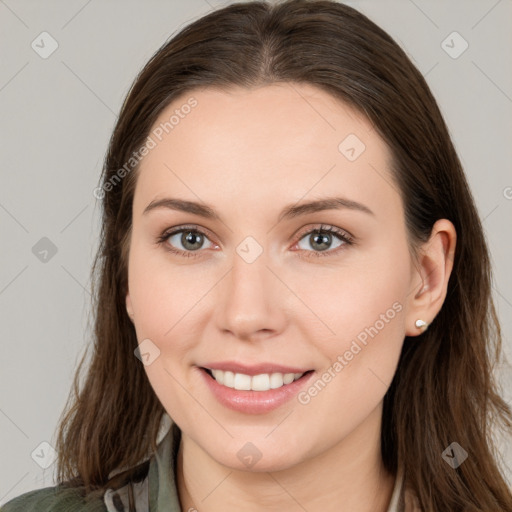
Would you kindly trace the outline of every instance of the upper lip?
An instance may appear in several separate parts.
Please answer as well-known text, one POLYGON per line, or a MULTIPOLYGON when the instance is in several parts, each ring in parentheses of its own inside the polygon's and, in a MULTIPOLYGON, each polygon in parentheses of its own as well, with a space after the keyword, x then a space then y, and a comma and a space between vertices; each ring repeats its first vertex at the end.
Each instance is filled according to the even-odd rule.
POLYGON ((215 370, 230 371, 234 373, 239 373, 251 376, 262 374, 283 373, 281 374, 294 373, 304 373, 310 370, 310 368, 306 369, 298 367, 285 366, 270 362, 266 363, 261 363, 249 365, 230 361, 225 361, 221 362, 213 362, 202 365, 203 368, 215 370))

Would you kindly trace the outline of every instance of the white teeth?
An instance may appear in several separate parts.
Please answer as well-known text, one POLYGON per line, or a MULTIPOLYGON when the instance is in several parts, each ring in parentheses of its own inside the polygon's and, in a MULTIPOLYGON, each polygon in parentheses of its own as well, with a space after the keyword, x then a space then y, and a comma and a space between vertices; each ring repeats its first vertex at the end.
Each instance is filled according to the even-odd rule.
POLYGON ((223 377, 219 380, 214 376, 218 382, 223 384, 225 386, 232 388, 234 388, 234 384, 235 384, 234 380, 234 376, 233 372, 228 371, 224 372, 221 370, 216 370, 222 375, 223 373, 223 377), (219 381, 224 381, 222 382, 219 381))
POLYGON ((289 384, 294 381, 295 377, 295 374, 293 373, 289 373, 284 375, 283 380, 284 384, 289 384))
POLYGON ((291 383, 304 375, 303 373, 290 373, 284 374, 280 373, 262 374, 251 376, 244 374, 227 371, 217 370, 211 370, 214 379, 221 385, 239 390, 267 391, 271 389, 276 389, 291 383))
POLYGON ((270 387, 271 389, 275 389, 283 386, 283 374, 279 373, 274 373, 270 375, 270 387))
POLYGON ((253 376, 251 380, 251 389, 257 391, 262 391, 269 390, 270 388, 270 378, 268 374, 262 374, 254 376, 253 376))
POLYGON ((223 385, 224 382, 224 372, 220 370, 212 370, 212 373, 216 381, 223 385))
POLYGON ((244 374, 236 373, 234 379, 234 388, 238 390, 251 390, 251 380, 252 380, 250 376, 244 374))

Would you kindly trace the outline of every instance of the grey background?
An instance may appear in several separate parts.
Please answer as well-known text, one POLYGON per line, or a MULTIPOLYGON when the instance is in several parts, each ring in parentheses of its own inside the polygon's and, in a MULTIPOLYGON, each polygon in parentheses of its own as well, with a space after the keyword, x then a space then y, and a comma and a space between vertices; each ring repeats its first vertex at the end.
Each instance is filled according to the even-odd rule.
MULTIPOLYGON (((164 1, 108 1, 90 0, 54 1, 0 0, 0 88, 2 159, 0 175, 0 221, 1 235, 0 296, 2 352, 0 367, 0 504, 30 489, 53 485, 54 464, 44 470, 38 465, 51 462, 51 449, 41 442, 54 444, 57 422, 70 388, 75 368, 89 339, 90 291, 89 273, 99 234, 99 204, 91 193, 98 183, 103 157, 122 101, 138 71, 163 42, 177 30, 213 9, 227 4, 210 0, 164 1), (30 45, 45 30, 59 43, 56 51, 44 60, 30 45), (55 255, 33 254, 46 236, 58 249, 55 255)), ((510 271, 512 202, 511 146, 512 118, 511 0, 434 1, 420 0, 362 0, 349 2, 378 23, 400 43, 426 77, 445 116, 476 199, 492 254, 495 274, 494 292, 503 330, 506 358, 512 362, 512 275, 510 271), (455 30, 470 46, 456 59, 444 51, 459 52, 463 43, 457 36, 446 39, 455 30)), ((506 400, 511 401, 512 381, 510 365, 497 368, 506 400)), ((511 480, 512 452, 510 440, 500 439, 500 450, 505 457, 507 479, 511 480)))

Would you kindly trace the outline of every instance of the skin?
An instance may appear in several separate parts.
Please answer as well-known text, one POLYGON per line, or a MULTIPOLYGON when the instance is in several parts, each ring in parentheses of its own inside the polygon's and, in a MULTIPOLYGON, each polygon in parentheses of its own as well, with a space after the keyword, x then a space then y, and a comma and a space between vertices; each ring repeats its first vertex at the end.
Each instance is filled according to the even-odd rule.
POLYGON ((177 99, 161 113, 155 127, 193 96, 199 104, 142 160, 134 197, 126 305, 140 342, 148 337, 161 353, 145 370, 150 382, 166 410, 183 431, 176 472, 182 510, 216 511, 387 511, 396 476, 384 471, 380 451, 382 400, 392 380, 405 336, 417 336, 423 332, 414 325, 418 318, 430 323, 443 305, 452 264, 456 238, 454 226, 445 218, 437 221, 416 262, 409 251, 402 201, 389 171, 389 149, 363 116, 314 86, 302 84, 280 84, 251 89, 202 89, 177 99), (397 301, 402 308, 330 382, 305 405, 293 399, 270 413, 252 415, 230 410, 218 403, 204 383, 196 366, 215 361, 233 360, 250 364, 269 360, 316 371, 314 381, 348 350, 359 333, 373 324, 397 301), (315 212, 278 222, 278 215, 286 205, 337 195, 365 204, 374 214, 348 209, 315 212), (207 235, 203 242, 196 242, 198 257, 188 258, 165 251, 165 244, 184 250, 179 234, 158 245, 155 241, 166 229, 192 223, 207 235), (163 208, 142 214, 152 200, 171 197, 207 203, 221 216, 222 221, 206 219, 197 215, 163 208), (356 242, 337 251, 342 243, 335 234, 321 252, 308 232, 322 224, 348 231, 356 242), (355 161, 349 161, 337 147, 350 134, 355 134, 367 147, 355 161), (248 235, 254 238, 264 251, 253 263, 247 263, 235 250, 248 235), (247 442, 252 442, 263 456, 249 469, 236 455, 247 442))

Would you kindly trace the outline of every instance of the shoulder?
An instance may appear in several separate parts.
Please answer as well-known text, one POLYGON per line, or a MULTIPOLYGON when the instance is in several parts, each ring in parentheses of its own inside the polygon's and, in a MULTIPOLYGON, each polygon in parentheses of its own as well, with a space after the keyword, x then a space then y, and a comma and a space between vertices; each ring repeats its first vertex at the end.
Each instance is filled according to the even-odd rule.
POLYGON ((78 488, 67 488, 56 486, 52 486, 27 492, 11 500, 0 507, 0 512, 87 512, 107 512, 103 497, 99 496, 92 498, 85 498, 78 488))

